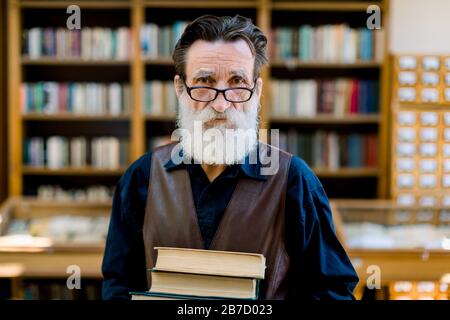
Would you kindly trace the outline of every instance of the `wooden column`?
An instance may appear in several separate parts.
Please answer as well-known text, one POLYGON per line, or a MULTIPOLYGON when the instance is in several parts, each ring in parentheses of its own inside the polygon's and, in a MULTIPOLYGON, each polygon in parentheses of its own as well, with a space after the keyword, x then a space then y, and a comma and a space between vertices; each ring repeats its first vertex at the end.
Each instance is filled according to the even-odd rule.
MULTIPOLYGON (((271 93, 270 86, 270 70, 269 66, 264 66, 261 72, 261 76, 263 83, 263 88, 261 97, 260 122, 260 129, 267 129, 270 127, 269 122, 271 105, 270 104, 271 100, 270 93, 271 93)), ((266 36, 269 37, 271 26, 271 11, 270 4, 269 0, 259 0, 257 11, 257 20, 256 22, 266 36)), ((267 143, 267 136, 261 136, 260 140, 267 143)))
POLYGON ((391 92, 390 84, 391 60, 389 54, 389 36, 388 32, 389 28, 389 0, 383 0, 383 5, 381 18, 384 31, 384 60, 381 67, 380 74, 380 110, 379 109, 380 116, 378 140, 378 165, 379 171, 378 178, 378 198, 386 198, 391 196, 389 191, 390 171, 389 167, 391 155, 390 151, 391 147, 390 134, 389 130, 390 126, 390 90, 391 92))
POLYGON ((9 187, 9 192, 10 196, 22 194, 22 130, 22 124, 20 106, 21 65, 20 64, 20 5, 18 0, 8 0, 7 20, 8 28, 7 32, 8 36, 7 50, 8 54, 8 108, 8 159, 9 187))
POLYGON ((131 63, 131 82, 133 99, 131 119, 130 154, 130 160, 133 161, 142 155, 145 151, 145 121, 142 109, 143 88, 144 82, 144 63, 141 55, 140 40, 140 29, 144 22, 144 6, 142 0, 133 0, 131 11, 131 25, 133 37, 133 49, 131 63))
POLYGON ((7 135, 6 124, 7 126, 6 118, 7 114, 6 109, 6 84, 7 80, 6 75, 6 38, 6 3, 2 1, 0 4, 0 203, 6 198, 7 192, 7 172, 6 168, 7 158, 7 143, 6 139, 7 135))

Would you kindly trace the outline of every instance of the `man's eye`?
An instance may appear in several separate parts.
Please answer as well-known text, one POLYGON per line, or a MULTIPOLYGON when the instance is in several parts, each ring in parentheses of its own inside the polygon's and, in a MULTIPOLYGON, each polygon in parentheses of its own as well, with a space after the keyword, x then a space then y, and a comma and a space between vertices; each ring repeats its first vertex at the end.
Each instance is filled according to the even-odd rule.
POLYGON ((242 78, 233 78, 232 80, 232 84, 235 85, 240 85, 244 84, 244 82, 242 78))
POLYGON ((206 77, 201 77, 197 79, 197 83, 210 83, 211 81, 211 79, 206 77))

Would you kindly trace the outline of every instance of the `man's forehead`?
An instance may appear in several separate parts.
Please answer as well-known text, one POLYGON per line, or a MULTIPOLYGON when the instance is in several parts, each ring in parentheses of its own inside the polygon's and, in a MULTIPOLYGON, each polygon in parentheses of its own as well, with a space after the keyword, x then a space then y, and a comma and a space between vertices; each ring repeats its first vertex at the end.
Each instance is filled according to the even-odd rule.
POLYGON ((186 62, 186 72, 191 74, 196 73, 216 73, 220 72, 220 68, 226 67, 228 73, 247 74, 253 70, 254 58, 249 46, 244 40, 240 39, 235 41, 216 41, 212 42, 201 40, 195 41, 187 51, 186 62))

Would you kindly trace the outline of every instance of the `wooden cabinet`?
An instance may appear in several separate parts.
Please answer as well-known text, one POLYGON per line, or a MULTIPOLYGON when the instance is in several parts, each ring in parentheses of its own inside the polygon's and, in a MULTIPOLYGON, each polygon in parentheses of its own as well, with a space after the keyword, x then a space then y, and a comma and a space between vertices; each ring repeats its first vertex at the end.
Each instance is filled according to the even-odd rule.
POLYGON ((12 284, 11 298, 24 298, 26 284, 35 281, 50 280, 62 284, 63 289, 67 291, 64 287, 66 281, 75 268, 80 271, 81 281, 96 281, 99 291, 102 277, 101 270, 104 248, 104 238, 94 242, 55 241, 51 238, 41 237, 31 241, 20 239, 6 239, 4 235, 10 224, 15 219, 50 218, 56 215, 94 217, 107 217, 104 221, 108 223, 111 207, 110 203, 98 204, 67 202, 50 202, 18 197, 9 199, 0 209, 0 278, 9 279, 12 284))
POLYGON ((380 272, 380 285, 387 286, 399 281, 427 281, 440 282, 450 271, 450 248, 448 243, 450 236, 448 213, 450 208, 442 207, 425 208, 416 206, 398 206, 394 200, 337 200, 332 202, 332 208, 338 236, 348 253, 360 279, 356 292, 359 298, 368 282, 372 281, 374 272, 380 272), (364 231, 355 236, 355 229, 350 230, 352 224, 364 231), (440 232, 441 229, 443 234, 439 242, 434 241, 434 235, 440 232), (401 228, 403 233, 400 238, 398 232, 393 231, 393 228, 401 228), (375 234, 369 230, 375 230, 375 234), (384 234, 379 234, 380 230, 384 234))

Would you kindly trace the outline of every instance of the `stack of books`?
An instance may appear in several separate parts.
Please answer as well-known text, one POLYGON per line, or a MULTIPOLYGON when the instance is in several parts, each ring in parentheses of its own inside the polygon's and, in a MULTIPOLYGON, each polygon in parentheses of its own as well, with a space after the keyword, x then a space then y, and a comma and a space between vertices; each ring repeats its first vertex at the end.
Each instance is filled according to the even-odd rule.
POLYGON ((149 270, 152 282, 150 290, 145 292, 130 292, 133 300, 155 300, 198 299, 202 300, 215 299, 258 299, 260 280, 264 279, 265 269, 265 257, 260 254, 207 250, 161 247, 156 247, 157 253, 157 260, 154 268, 149 270))

